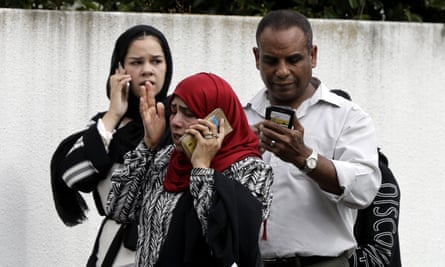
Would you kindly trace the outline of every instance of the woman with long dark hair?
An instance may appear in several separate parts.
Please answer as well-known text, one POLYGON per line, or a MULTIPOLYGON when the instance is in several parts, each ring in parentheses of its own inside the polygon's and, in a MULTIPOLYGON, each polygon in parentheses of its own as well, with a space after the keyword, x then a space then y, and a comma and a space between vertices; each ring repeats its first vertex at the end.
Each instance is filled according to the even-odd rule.
MULTIPOLYGON (((172 76, 172 58, 168 43, 164 35, 154 27, 147 25, 137 25, 130 28, 120 35, 116 42, 112 56, 109 76, 107 80, 106 92, 110 102, 108 110, 97 114, 91 119, 86 129, 73 134, 62 141, 54 153, 51 162, 51 181, 55 205, 59 216, 67 226, 73 226, 83 222, 86 218, 85 212, 89 208, 79 192, 92 193, 94 198, 97 210, 103 219, 90 257, 87 266, 121 266, 134 265, 137 234, 137 220, 129 221, 123 224, 117 222, 108 216, 105 208, 108 194, 111 187, 110 177, 112 171, 123 163, 123 155, 137 146, 144 136, 144 129, 139 111, 139 100, 140 90, 148 86, 153 89, 156 96, 155 101, 166 103, 167 95, 172 76)), ((169 128, 163 130, 160 146, 171 143, 169 128)))

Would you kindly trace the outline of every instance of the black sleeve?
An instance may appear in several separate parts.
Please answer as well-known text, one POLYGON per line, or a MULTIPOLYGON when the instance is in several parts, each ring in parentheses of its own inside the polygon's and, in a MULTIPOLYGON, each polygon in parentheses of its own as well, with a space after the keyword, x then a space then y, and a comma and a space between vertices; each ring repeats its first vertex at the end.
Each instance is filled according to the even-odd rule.
POLYGON ((87 192, 93 191, 96 187, 98 182, 104 174, 111 167, 111 162, 107 161, 108 157, 96 127, 95 123, 102 114, 98 113, 92 120, 92 125, 86 129, 73 134, 64 139, 57 147, 51 158, 50 167, 51 183, 53 196, 57 212, 59 216, 66 225, 71 226, 76 225, 86 219, 85 213, 88 209, 86 203, 81 195, 78 191, 87 192), (70 184, 66 183, 68 179, 72 179, 70 184), (76 166, 83 166, 81 168, 76 166))
POLYGON ((236 181, 229 179, 215 171, 215 198, 208 216, 208 228, 207 239, 211 250, 214 256, 222 262, 221 266, 230 266, 235 262, 240 266, 258 266, 260 257, 258 243, 259 231, 262 220, 262 209, 261 204, 252 194, 248 189, 236 181))
POLYGON ((51 159, 50 165, 51 185, 56 210, 59 216, 66 225, 71 226, 79 224, 86 219, 85 213, 88 208, 85 201, 79 193, 79 192, 68 187, 62 178, 62 174, 61 163, 68 151, 80 137, 84 133, 80 132, 68 137, 61 142, 55 151, 51 159))

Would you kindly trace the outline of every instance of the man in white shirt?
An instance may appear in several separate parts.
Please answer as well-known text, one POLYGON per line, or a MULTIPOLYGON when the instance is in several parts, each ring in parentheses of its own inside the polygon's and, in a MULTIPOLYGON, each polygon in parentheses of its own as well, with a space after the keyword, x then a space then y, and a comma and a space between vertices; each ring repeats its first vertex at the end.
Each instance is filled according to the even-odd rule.
POLYGON ((357 209, 364 208, 372 202, 380 186, 381 176, 378 166, 377 144, 374 126, 370 117, 357 105, 330 92, 328 88, 316 78, 312 76, 312 68, 316 68, 317 56, 317 47, 312 44, 312 30, 309 21, 297 12, 289 10, 277 10, 269 13, 259 22, 256 35, 257 45, 253 50, 257 66, 266 87, 253 97, 244 109, 249 121, 259 137, 264 160, 273 167, 275 179, 272 187, 273 197, 270 216, 263 226, 260 247, 265 267, 284 266, 303 266, 320 267, 349 266, 348 259, 356 245, 353 228, 357 213, 357 209), (290 129, 265 119, 266 108, 272 105, 291 109, 295 115, 290 129))

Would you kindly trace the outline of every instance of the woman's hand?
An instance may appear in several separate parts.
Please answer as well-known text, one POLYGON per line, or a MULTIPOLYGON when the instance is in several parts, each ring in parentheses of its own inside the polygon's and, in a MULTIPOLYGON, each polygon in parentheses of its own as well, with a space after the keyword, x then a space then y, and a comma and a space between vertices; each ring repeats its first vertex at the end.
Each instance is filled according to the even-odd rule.
POLYGON ((224 125, 224 119, 221 119, 218 134, 218 127, 213 123, 209 121, 202 119, 198 119, 198 123, 191 126, 185 132, 194 136, 197 140, 197 144, 193 152, 190 160, 194 168, 209 168, 211 163, 211 162, 221 147, 225 136, 224 125))
POLYGON ((115 74, 110 77, 110 83, 109 81, 110 89, 110 103, 109 108, 103 119, 105 127, 108 131, 112 131, 124 115, 127 110, 128 106, 128 94, 130 87, 131 76, 127 74, 123 68, 119 63, 119 68, 115 70, 115 74))
POLYGON ((150 82, 147 81, 144 86, 140 86, 140 90, 141 94, 140 99, 140 112, 142 119, 144 127, 144 142, 150 149, 154 149, 159 143, 166 129, 165 110, 163 103, 156 103, 155 94, 156 96, 155 90, 150 82))

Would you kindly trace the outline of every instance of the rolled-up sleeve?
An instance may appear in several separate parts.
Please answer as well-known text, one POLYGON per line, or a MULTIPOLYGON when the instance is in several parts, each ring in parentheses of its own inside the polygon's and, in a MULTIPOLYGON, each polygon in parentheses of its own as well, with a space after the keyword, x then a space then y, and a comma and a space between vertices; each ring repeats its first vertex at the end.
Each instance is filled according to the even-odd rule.
POLYGON ((375 130, 372 120, 367 114, 360 110, 352 110, 350 113, 350 118, 344 127, 334 151, 334 158, 332 161, 336 170, 339 184, 343 189, 343 193, 339 196, 328 193, 326 194, 335 201, 343 202, 344 205, 351 208, 365 208, 370 204, 376 195, 381 183, 381 174, 378 165, 378 155, 375 130))

